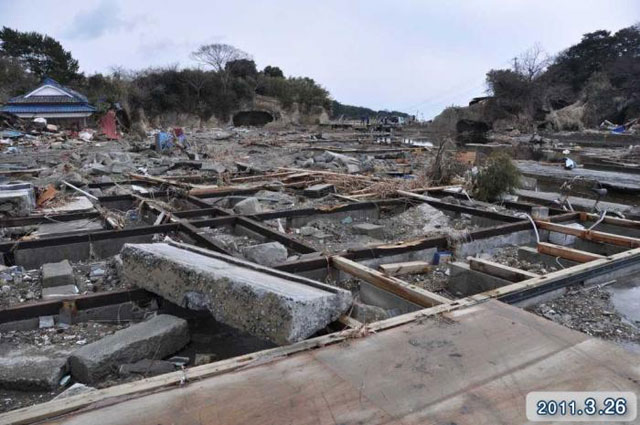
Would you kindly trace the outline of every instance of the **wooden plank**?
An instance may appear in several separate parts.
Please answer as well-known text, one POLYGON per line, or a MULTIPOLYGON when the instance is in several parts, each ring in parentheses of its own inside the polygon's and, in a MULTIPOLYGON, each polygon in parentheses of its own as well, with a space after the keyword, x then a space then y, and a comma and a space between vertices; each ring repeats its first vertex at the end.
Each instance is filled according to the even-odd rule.
MULTIPOLYGON (((619 218, 606 216, 603 221, 605 223, 622 227, 640 229, 640 221, 619 218)), ((580 212, 580 221, 595 221, 599 220, 600 216, 599 215, 585 212, 580 212)))
MULTIPOLYGON (((116 405, 97 405, 55 421, 50 418, 46 423, 63 424, 195 424, 343 424, 350 423, 395 425, 400 424, 452 423, 463 424, 518 424, 526 422, 524 393, 568 387, 580 391, 596 388, 604 382, 617 389, 637 393, 640 389, 637 379, 638 356, 612 344, 569 329, 522 310, 494 302, 446 315, 446 320, 422 320, 421 323, 350 340, 344 344, 334 344, 315 351, 277 359, 210 379, 198 380, 187 370, 185 383, 168 391, 120 399, 116 405)), ((63 405, 67 398, 49 403, 63 405)))
POLYGON ((584 251, 562 246, 544 242, 540 242, 537 247, 539 253, 574 261, 581 263, 585 263, 594 260, 606 258, 607 257, 601 255, 584 251))
POLYGON ((331 264, 336 268, 368 282, 378 287, 393 293, 407 300, 419 305, 428 307, 452 301, 447 298, 410 284, 394 277, 387 276, 380 272, 340 256, 334 256, 330 258, 331 264))
POLYGON ((432 267, 430 263, 423 261, 408 261, 410 262, 395 263, 383 264, 379 266, 379 270, 387 275, 396 276, 408 274, 415 274, 422 273, 430 271, 432 267))
POLYGON ((587 240, 598 242, 602 242, 630 248, 636 248, 640 247, 640 239, 603 232, 592 230, 586 230, 578 229, 563 225, 537 220, 535 222, 538 228, 542 229, 575 236, 587 240))
POLYGON ((471 269, 477 271, 501 278, 513 282, 519 282, 528 279, 540 277, 538 274, 512 267, 504 265, 491 261, 483 259, 471 257, 467 258, 471 269))
POLYGON ((346 326, 354 329, 358 329, 363 327, 364 325, 363 323, 345 314, 342 314, 338 319, 338 321, 346 326))

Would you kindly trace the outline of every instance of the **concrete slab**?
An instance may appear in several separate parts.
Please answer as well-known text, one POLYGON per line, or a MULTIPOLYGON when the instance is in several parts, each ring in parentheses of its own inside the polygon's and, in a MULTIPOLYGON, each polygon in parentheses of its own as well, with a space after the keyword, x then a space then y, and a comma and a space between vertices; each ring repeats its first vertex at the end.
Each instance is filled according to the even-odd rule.
POLYGON ((9 351, 0 350, 0 388, 11 390, 34 391, 43 391, 54 389, 59 385, 59 382, 65 372, 67 360, 67 353, 61 352, 46 351, 28 347, 30 348, 7 350, 9 351))
POLYGON ((352 227, 356 234, 361 234, 376 238, 384 238, 384 226, 377 225, 369 223, 360 223, 356 224, 352 227))
POLYGON ((112 372, 116 372, 121 364, 134 362, 144 359, 161 359, 176 352, 189 342, 189 334, 187 322, 183 319, 168 315, 158 315, 144 322, 136 324, 85 346, 73 352, 69 358, 69 363, 72 376, 78 381, 86 384, 97 382, 102 378, 112 372))
POLYGON ((211 312, 216 320, 253 335, 281 345, 305 339, 335 320, 350 307, 352 298, 350 292, 301 277, 267 268, 232 257, 207 251, 199 253, 162 243, 153 244, 125 245, 121 253, 125 280, 159 295, 180 306, 188 307, 189 300, 198 299, 197 309, 206 308, 211 312))
POLYGON ((14 190, 0 190, 0 213, 15 217, 28 216, 35 207, 32 197, 33 198, 32 192, 28 189, 16 189, 14 190))
POLYGON ((51 214, 74 213, 96 211, 90 199, 86 197, 81 196, 72 198, 71 201, 63 205, 55 207, 43 209, 41 214, 47 215, 51 214))
POLYGON ((68 260, 64 260, 60 262, 43 264, 42 269, 42 286, 46 288, 67 285, 71 285, 75 284, 75 279, 72 267, 68 260))
POLYGON ((62 286, 57 286, 45 288, 42 289, 42 299, 45 300, 50 299, 63 298, 78 295, 79 291, 76 285, 64 285, 62 286))

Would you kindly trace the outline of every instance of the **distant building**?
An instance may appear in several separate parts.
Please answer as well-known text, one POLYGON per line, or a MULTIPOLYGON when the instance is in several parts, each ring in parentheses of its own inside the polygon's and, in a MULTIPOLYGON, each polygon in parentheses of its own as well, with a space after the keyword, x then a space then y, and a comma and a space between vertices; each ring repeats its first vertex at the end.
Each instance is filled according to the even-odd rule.
POLYGON ((83 95, 73 90, 61 85, 51 78, 45 78, 40 86, 26 94, 15 97, 7 101, 0 111, 11 113, 21 118, 30 119, 40 117, 47 119, 47 121, 56 124, 86 126, 86 118, 92 115, 97 109, 90 105, 87 98, 83 95))

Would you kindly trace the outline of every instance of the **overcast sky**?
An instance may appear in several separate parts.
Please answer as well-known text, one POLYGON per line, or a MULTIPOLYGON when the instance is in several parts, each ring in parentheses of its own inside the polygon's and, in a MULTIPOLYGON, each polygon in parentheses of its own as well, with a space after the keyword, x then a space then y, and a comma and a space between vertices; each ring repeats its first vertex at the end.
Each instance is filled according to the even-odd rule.
POLYGON ((578 41, 583 33, 601 29, 616 30, 640 21, 640 0, 446 0, 433 1, 325 0, 321 1, 197 0, 163 1, 153 0, 0 0, 0 25, 45 33, 59 40, 78 60, 84 73, 105 72, 115 65, 133 69, 173 64, 194 65, 188 54, 201 44, 221 42, 234 45, 251 54, 260 69, 267 65, 278 65, 288 76, 310 76, 329 90, 333 97, 343 103, 367 106, 376 109, 397 109, 430 118, 449 105, 467 103, 470 98, 485 93, 484 76, 490 68, 508 67, 511 58, 538 42, 552 54, 578 41))

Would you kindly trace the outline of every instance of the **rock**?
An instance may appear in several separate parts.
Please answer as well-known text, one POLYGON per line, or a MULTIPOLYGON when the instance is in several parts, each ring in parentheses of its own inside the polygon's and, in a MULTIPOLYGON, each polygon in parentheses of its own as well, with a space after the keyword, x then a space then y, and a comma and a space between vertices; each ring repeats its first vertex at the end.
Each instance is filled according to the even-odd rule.
POLYGON ((346 164, 348 173, 351 174, 359 173, 361 170, 360 166, 356 164, 346 164))
POLYGON ((303 193, 306 196, 313 198, 320 198, 335 192, 335 186, 330 184, 317 184, 306 188, 303 193))
POLYGON ((9 294, 11 290, 11 287, 8 285, 2 285, 1 290, 2 294, 5 295, 9 294))
POLYGON ((106 166, 98 163, 94 163, 89 166, 90 172, 91 174, 96 175, 103 175, 110 174, 111 170, 109 166, 106 166))
POLYGON ((75 383, 58 395, 52 399, 54 400, 58 400, 93 391, 95 390, 95 388, 85 385, 81 383, 75 383))
POLYGON ((250 215, 259 213, 264 212, 261 205, 257 198, 249 197, 239 202, 235 205, 233 209, 237 214, 244 215, 250 215))
POLYGON ((288 256, 287 248, 279 242, 271 242, 263 244, 257 245, 244 248, 243 253, 245 258, 256 263, 267 266, 274 266, 285 262, 288 256))
POLYGON ((143 359, 134 363, 124 364, 119 367, 119 375, 126 376, 133 374, 141 374, 145 376, 153 376, 166 373, 174 372, 176 369, 173 363, 168 361, 160 360, 143 359))
POLYGON ((126 244, 120 254, 123 259, 125 280, 129 283, 141 287, 183 307, 187 293, 197 293, 202 295, 197 305, 208 309, 216 320, 257 337, 282 345, 298 341, 308 337, 335 320, 351 306, 351 293, 347 291, 291 274, 266 268, 234 258, 210 252, 206 256, 163 243, 151 244, 126 244))
POLYGON ((317 231, 318 230, 313 227, 309 226, 302 226, 304 227, 300 228, 300 235, 305 236, 310 236, 314 235, 317 231))
POLYGON ((353 318, 363 323, 369 323, 382 320, 389 318, 389 313, 384 309, 380 307, 366 304, 359 302, 354 302, 353 309, 351 314, 353 318))
POLYGON ((128 172, 134 171, 134 167, 131 163, 119 161, 114 161, 110 166, 109 168, 111 173, 116 174, 120 174, 128 172))
POLYGON ((67 285, 75 285, 75 279, 72 267, 67 259, 57 263, 48 263, 42 265, 42 287, 51 287, 67 285))
POLYGON ((384 226, 377 225, 369 223, 361 223, 353 225, 353 229, 356 234, 361 234, 369 236, 373 238, 382 238, 384 235, 384 226))
POLYGON ((201 166, 201 171, 213 171, 219 174, 225 173, 226 169, 226 168, 223 164, 215 162, 203 162, 201 166))
POLYGON ((67 357, 66 353, 59 352, 43 351, 32 348, 18 349, 7 352, 3 352, 0 358, 0 387, 11 390, 35 391, 36 390, 51 390, 57 388, 60 380, 65 372, 67 357))
POLYGON ((211 362, 215 361, 216 356, 215 354, 207 353, 196 353, 195 355, 194 364, 195 366, 199 366, 205 364, 211 363, 211 362))
POLYGON ((71 354, 69 361, 72 376, 80 382, 85 383, 99 382, 100 379, 117 370, 118 366, 125 362, 136 362, 143 359, 160 359, 176 352, 186 345, 189 341, 189 332, 187 322, 183 319, 174 316, 163 314, 154 317, 144 322, 133 325, 90 344, 84 346, 71 354))

